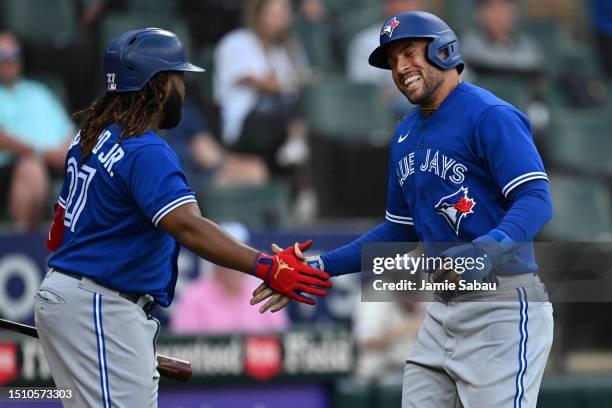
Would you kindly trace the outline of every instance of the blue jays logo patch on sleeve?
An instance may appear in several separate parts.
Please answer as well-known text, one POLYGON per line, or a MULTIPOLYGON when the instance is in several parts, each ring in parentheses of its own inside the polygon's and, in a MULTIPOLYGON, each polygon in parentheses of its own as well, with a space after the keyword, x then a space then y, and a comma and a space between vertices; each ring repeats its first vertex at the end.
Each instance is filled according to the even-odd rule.
POLYGON ((468 187, 461 187, 459 190, 452 194, 441 198, 437 205, 435 207, 436 211, 447 220, 457 235, 459 235, 460 222, 469 214, 474 213, 473 209, 476 204, 476 201, 468 196, 468 187))
POLYGON ((387 34, 390 38, 392 35, 394 30, 400 23, 395 16, 394 18, 387 23, 383 28, 380 35, 383 36, 381 35, 387 34))

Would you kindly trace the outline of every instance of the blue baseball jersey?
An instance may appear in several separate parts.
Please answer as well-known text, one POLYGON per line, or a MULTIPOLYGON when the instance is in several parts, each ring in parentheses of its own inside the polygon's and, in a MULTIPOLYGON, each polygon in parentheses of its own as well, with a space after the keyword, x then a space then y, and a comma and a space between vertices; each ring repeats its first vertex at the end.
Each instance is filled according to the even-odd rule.
POLYGON ((100 135, 89 158, 83 163, 78 133, 70 146, 66 162, 66 172, 58 204, 65 208, 64 223, 64 237, 61 246, 49 259, 48 266, 86 276, 107 287, 118 291, 151 294, 161 306, 168 306, 172 301, 177 275, 177 261, 179 245, 171 235, 158 227, 160 220, 174 209, 184 204, 196 201, 194 192, 189 188, 177 156, 167 144, 149 129, 141 136, 132 136, 117 143, 121 129, 119 125, 110 125, 100 135))
MULTIPOLYGON (((386 219, 392 222, 414 226, 420 241, 434 243, 469 242, 496 228, 511 205, 510 197, 513 190, 522 184, 537 179, 548 180, 541 158, 532 140, 530 125, 525 115, 511 105, 479 87, 463 82, 454 89, 432 115, 425 117, 417 108, 404 119, 397 129, 391 145, 386 219)), ((517 273, 537 270, 533 257, 533 248, 530 244, 521 248, 509 265, 500 269, 517 273)))

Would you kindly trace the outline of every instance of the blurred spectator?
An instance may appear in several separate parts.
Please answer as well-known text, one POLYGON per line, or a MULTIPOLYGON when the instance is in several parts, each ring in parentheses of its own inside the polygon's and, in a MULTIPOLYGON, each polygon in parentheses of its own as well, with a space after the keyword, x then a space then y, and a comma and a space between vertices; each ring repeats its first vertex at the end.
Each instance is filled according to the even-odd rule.
POLYGON ((344 47, 339 38, 339 22, 336 14, 331 12, 326 4, 321 0, 301 0, 293 2, 297 4, 297 16, 294 28, 304 47, 308 60, 311 65, 313 73, 313 77, 317 78, 328 73, 337 72, 342 63, 340 56, 344 54, 344 47))
MULTIPOLYGON (((476 83, 479 76, 484 79, 488 76, 506 76, 508 81, 516 79, 516 86, 525 97, 527 106, 517 106, 525 110, 530 119, 536 134, 547 129, 550 124, 550 110, 545 102, 546 82, 545 71, 548 65, 545 60, 544 53, 535 39, 528 35, 519 31, 519 0, 476 0, 476 13, 479 26, 471 29, 464 33, 460 40, 462 54, 467 66, 477 76, 476 83)), ((498 90, 488 88, 503 99, 509 99, 515 95, 507 95, 498 90)), ((511 103, 518 104, 521 100, 507 100, 511 103)))
POLYGON ((519 13, 517 0, 476 0, 476 11, 480 26, 469 30, 461 37, 461 51, 466 62, 476 74, 524 74, 528 75, 541 73, 544 66, 543 54, 535 40, 525 34, 518 31, 519 13))
POLYGON ((50 173, 61 174, 64 166, 67 145, 74 130, 74 126, 57 97, 42 84, 21 78, 22 63, 20 46, 14 36, 9 33, 0 33, 0 187, 3 197, 8 197, 9 210, 18 230, 31 230, 39 224, 47 198, 50 173))
POLYGON ((268 178, 268 171, 264 161, 259 157, 252 155, 228 153, 217 141, 209 129, 208 125, 191 98, 185 97, 181 120, 178 126, 172 129, 164 130, 162 134, 181 160, 185 172, 191 184, 198 193, 202 192, 211 183, 217 185, 259 185, 265 183, 268 178))
MULTIPOLYGON (((185 334, 215 334, 237 332, 245 332, 249 333, 279 331, 288 328, 288 320, 284 310, 274 313, 259 313, 258 307, 250 305, 249 301, 252 293, 259 283, 256 279, 235 271, 211 264, 212 273, 206 276, 202 276, 188 284, 183 290, 177 300, 171 316, 170 325, 174 333, 185 334)), ((225 224, 221 226, 235 238, 243 242, 248 242, 248 231, 242 224, 225 224)))
POLYGON ((364 382, 381 381, 390 381, 401 382, 401 374, 407 357, 416 341, 416 337, 422 321, 424 306, 421 302, 401 300, 394 302, 359 302, 353 316, 354 327, 353 332, 358 348, 358 361, 355 374, 357 379, 364 382))
POLYGON ((245 11, 247 27, 232 31, 221 40, 215 51, 216 74, 214 81, 215 98, 221 109, 222 141, 235 152, 258 154, 266 160, 271 169, 277 170, 282 167, 295 166, 298 195, 296 205, 300 217, 307 219, 314 215, 316 202, 306 166, 309 154, 307 142, 307 128, 299 110, 299 92, 310 76, 310 70, 302 47, 292 31, 291 5, 289 0, 251 0, 246 3, 245 11))
POLYGON ((600 61, 602 68, 608 77, 612 77, 612 2, 609 0, 591 0, 591 8, 593 19, 593 26, 597 39, 600 61))
MULTIPOLYGON (((388 71, 378 69, 369 65, 368 60, 370 53, 379 45, 380 31, 385 21, 380 21, 358 33, 349 45, 347 56, 347 74, 350 79, 360 82, 370 82, 378 85, 385 101, 393 109, 397 116, 401 116, 411 110, 412 106, 403 95, 400 94, 391 76, 388 71)), ((426 10, 428 6, 428 0, 377 0, 381 2, 382 10, 386 21, 392 17, 401 13, 406 12, 420 10, 426 10)))
POLYGON ((102 15, 107 5, 108 0, 77 0, 77 6, 79 13, 79 18, 81 27, 85 30, 90 30, 96 27, 99 23, 102 15))

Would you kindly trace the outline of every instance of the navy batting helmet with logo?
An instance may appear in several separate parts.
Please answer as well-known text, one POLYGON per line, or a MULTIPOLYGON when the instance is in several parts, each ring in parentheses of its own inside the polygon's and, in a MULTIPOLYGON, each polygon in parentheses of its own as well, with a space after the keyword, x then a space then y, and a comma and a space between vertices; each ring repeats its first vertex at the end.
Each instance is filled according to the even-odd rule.
POLYGON ((464 66, 457 37, 451 28, 440 18, 430 13, 420 11, 403 13, 386 22, 380 33, 380 45, 372 53, 369 58, 369 64, 377 68, 390 69, 386 52, 386 46, 394 41, 413 38, 418 39, 426 39, 430 41, 427 48, 427 58, 431 63, 441 69, 447 70, 456 67, 460 74, 463 70, 464 66), (448 53, 445 58, 438 54, 445 49, 448 53))
POLYGON ((203 72, 203 69, 188 62, 184 48, 177 36, 172 32, 157 28, 147 28, 129 30, 119 35, 112 40, 107 47, 104 54, 104 69, 106 76, 106 92, 121 92, 136 91, 142 89, 149 80, 157 73, 163 71, 182 71, 203 72))

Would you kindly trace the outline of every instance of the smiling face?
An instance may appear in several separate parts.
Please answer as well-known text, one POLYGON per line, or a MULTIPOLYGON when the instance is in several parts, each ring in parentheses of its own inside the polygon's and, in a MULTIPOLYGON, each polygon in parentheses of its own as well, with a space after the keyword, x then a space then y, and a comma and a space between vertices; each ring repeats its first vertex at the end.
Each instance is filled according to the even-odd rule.
POLYGON ((388 45, 386 50, 389 65, 391 68, 393 79, 397 87, 408 99, 412 104, 424 106, 432 104, 435 100, 436 95, 444 81, 444 71, 434 66, 427 60, 426 55, 428 40, 420 39, 406 39, 392 42, 388 45))

